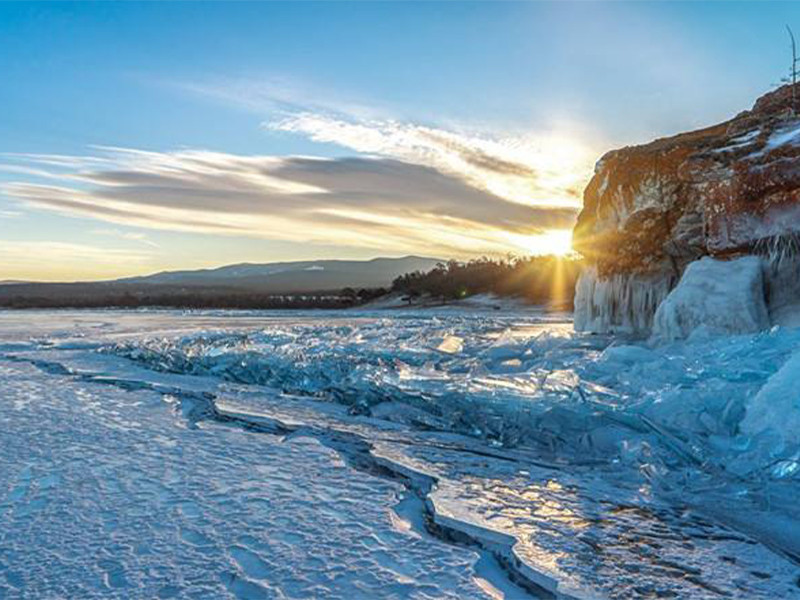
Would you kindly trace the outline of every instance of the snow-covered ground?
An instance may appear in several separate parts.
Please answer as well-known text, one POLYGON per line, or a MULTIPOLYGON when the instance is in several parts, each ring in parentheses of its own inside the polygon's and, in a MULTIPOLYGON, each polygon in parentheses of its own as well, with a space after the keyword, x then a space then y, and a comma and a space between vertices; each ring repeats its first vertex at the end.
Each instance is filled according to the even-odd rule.
POLYGON ((500 296, 493 294, 476 294, 457 300, 443 300, 427 297, 414 299, 410 306, 404 294, 393 292, 376 299, 368 303, 352 309, 357 312, 369 312, 377 310, 390 309, 420 310, 424 309, 440 311, 457 311, 470 310, 530 312, 537 311, 538 307, 518 297, 500 296))
POLYGON ((800 512, 796 505, 800 451, 797 358, 800 330, 780 329, 744 336, 694 335, 690 340, 653 347, 606 337, 573 334, 569 320, 530 312, 398 311, 391 312, 59 311, 0 312, 0 598, 180 598, 551 598, 799 598, 800 512))

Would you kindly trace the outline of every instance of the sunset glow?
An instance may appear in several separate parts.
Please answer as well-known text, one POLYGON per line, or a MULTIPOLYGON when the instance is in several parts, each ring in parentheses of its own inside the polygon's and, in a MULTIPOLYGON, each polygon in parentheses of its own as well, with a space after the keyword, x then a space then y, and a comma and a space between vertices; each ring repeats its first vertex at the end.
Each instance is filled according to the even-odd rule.
POLYGON ((517 253, 524 255, 548 255, 565 256, 572 252, 572 229, 553 229, 542 233, 526 236, 514 235, 510 236, 511 243, 517 247, 517 253))
MULTIPOLYGON (((743 55, 750 72, 727 76, 727 67, 745 47, 738 44, 700 52, 692 33, 717 27, 716 21, 699 12, 688 19, 696 28, 674 27, 665 6, 641 2, 629 9, 617 4, 523 3, 365 3, 209 3, 201 10, 193 3, 103 3, 101 11, 89 3, 3 4, 0 24, 6 42, 0 67, 11 84, 0 90, 0 236, 6 260, 0 260, 0 279, 100 279, 168 269, 189 269, 234 263, 413 255, 462 260, 483 256, 569 254, 572 229, 596 161, 607 151, 719 120, 746 105, 763 86, 779 79, 783 48, 767 41, 743 55)), ((791 18, 780 15, 780 32, 791 18)))

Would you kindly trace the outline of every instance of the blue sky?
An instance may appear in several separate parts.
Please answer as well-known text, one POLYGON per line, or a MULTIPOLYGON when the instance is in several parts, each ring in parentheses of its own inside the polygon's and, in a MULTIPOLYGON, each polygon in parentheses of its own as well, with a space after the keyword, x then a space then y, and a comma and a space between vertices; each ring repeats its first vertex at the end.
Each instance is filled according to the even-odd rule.
POLYGON ((789 61, 784 24, 800 25, 800 5, 787 2, 361 2, 117 3, 0 3, 0 108, 0 278, 91 279, 175 268, 193 268, 233 262, 413 254, 465 257, 478 254, 562 249, 592 164, 605 150, 720 121, 746 108, 784 74, 789 61))

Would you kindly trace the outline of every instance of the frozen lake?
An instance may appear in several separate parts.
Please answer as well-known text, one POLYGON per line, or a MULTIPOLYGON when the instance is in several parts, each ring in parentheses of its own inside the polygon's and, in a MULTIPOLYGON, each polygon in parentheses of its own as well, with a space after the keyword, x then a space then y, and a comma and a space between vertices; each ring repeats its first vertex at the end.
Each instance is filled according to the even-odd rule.
POLYGON ((792 358, 800 345, 799 330, 777 329, 757 335, 692 340, 658 347, 605 337, 574 335, 568 316, 506 311, 425 311, 327 312, 33 311, 0 313, 0 598, 665 598, 799 598, 800 512, 797 507, 800 415, 792 358))

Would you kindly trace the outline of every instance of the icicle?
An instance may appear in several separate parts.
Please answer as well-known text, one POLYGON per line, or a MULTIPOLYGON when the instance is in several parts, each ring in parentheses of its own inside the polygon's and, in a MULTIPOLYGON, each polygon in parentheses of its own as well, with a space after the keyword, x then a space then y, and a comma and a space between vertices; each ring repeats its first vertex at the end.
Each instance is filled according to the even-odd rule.
POLYGON ((779 325, 795 327, 800 325, 800 233, 794 232, 789 232, 760 239, 754 245, 753 252, 763 257, 765 265, 764 273, 767 299, 771 322, 779 325))
POLYGON ((789 262, 796 262, 800 257, 800 233, 796 232, 788 232, 759 239, 753 246, 753 253, 763 257, 769 265, 772 272, 777 272, 789 262))
POLYGON ((574 326, 577 331, 600 333, 627 333, 637 335, 646 335, 650 331, 656 309, 672 288, 674 284, 674 277, 670 274, 645 275, 639 274, 619 274, 606 278, 600 278, 595 267, 588 267, 582 273, 576 286, 574 326))

